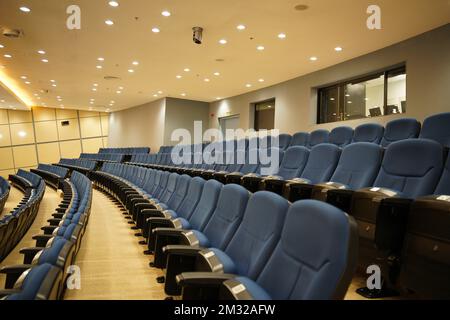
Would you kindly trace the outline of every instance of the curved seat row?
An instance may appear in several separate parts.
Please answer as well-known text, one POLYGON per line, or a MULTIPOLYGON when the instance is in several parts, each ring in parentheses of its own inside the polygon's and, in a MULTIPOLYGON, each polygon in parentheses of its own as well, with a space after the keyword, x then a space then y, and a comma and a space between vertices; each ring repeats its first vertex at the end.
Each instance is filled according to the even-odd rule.
POLYGON ((66 281, 80 246, 82 237, 88 222, 92 199, 92 185, 89 179, 82 174, 74 171, 69 179, 61 181, 61 187, 64 193, 63 199, 50 220, 48 225, 41 228, 45 233, 33 237, 36 241, 36 247, 23 248, 19 251, 24 255, 24 264, 3 267, 0 272, 6 274, 5 290, 0 290, 0 298, 8 300, 39 300, 62 299, 66 288, 66 281))
POLYGON ((58 189, 60 185, 61 180, 64 180, 67 176, 68 178, 69 171, 68 169, 63 167, 44 164, 39 164, 37 168, 35 169, 31 169, 30 171, 40 176, 44 179, 47 184, 55 189, 58 189))
POLYGON ((97 162, 92 160, 78 159, 60 159, 59 163, 55 165, 64 167, 69 169, 78 171, 84 174, 88 173, 90 171, 95 169, 97 165, 97 162))
POLYGON ((0 214, 1 214, 3 210, 7 200, 9 196, 10 190, 10 185, 8 181, 2 177, 0 177, 0 214))
POLYGON ((106 153, 107 154, 111 154, 115 153, 122 154, 130 155, 131 154, 150 153, 150 148, 148 147, 131 147, 127 148, 100 148, 99 151, 100 154, 106 153))
POLYGON ((264 191, 251 194, 241 186, 233 184, 226 185, 214 180, 207 181, 201 178, 120 164, 104 164, 101 171, 92 172, 90 176, 95 185, 115 197, 127 209, 134 222, 143 221, 148 227, 148 246, 155 255, 153 266, 166 269, 165 292, 170 295, 182 295, 186 299, 343 299, 356 267, 357 231, 353 219, 340 210, 323 202, 311 200, 298 202, 292 205, 285 199, 273 193, 264 191), (291 269, 279 275, 279 264, 291 269), (320 240, 312 236, 316 233, 324 235, 320 240), (242 288, 240 293, 236 294, 235 286, 242 288), (295 276, 301 271, 302 277, 295 276))
POLYGON ((20 202, 11 212, 0 219, 0 261, 2 261, 17 244, 22 238, 33 222, 39 209, 39 206, 45 192, 45 183, 42 178, 32 173, 21 170, 20 169, 16 175, 10 175, 10 180, 12 184, 24 192, 24 196, 20 202))
POLYGON ((98 154, 92 153, 83 153, 81 154, 80 155, 80 159, 85 159, 98 161, 107 162, 122 162, 125 158, 125 154, 113 153, 96 153, 98 154))

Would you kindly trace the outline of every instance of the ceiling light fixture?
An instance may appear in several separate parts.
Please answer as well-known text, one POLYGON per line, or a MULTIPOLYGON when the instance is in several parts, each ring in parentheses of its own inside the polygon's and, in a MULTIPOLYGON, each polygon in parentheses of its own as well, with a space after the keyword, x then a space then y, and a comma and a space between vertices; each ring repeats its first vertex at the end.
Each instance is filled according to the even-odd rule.
POLYGON ((163 94, 163 91, 158 91, 158 94, 163 94))
POLYGON ((4 48, 4 45, 0 44, 0 48, 4 48))
POLYGON ((334 50, 337 52, 340 52, 344 49, 341 47, 336 47, 334 50))
POLYGON ((31 9, 27 7, 23 6, 21 8, 20 6, 20 11, 25 12, 23 13, 27 13, 31 12, 31 9))
POLYGON ((184 71, 185 72, 190 72, 190 69, 189 68, 185 68, 184 71))
POLYGON ((28 85, 32 83, 30 81, 26 81, 25 84, 29 84, 28 85))
POLYGON ((181 96, 185 97, 186 95, 186 93, 181 93, 181 96))
POLYGON ((166 11, 162 11, 161 14, 166 17, 167 17, 171 16, 171 13, 169 11, 165 10, 166 11))
POLYGON ((45 63, 48 63, 50 61, 47 59, 42 59, 41 61, 45 63))
POLYGON ((109 1, 109 5, 112 7, 118 7, 119 5, 120 4, 116 1, 109 1))
POLYGON ((262 82, 266 81, 265 80, 261 78, 262 79, 257 80, 262 83, 262 82))
POLYGON ((158 95, 156 94, 154 94, 153 97, 158 97, 158 95))
POLYGON ((246 26, 241 24, 237 26, 237 29, 240 30, 245 30, 246 28, 246 26))
POLYGON ((160 31, 160 29, 156 27, 153 27, 152 30, 153 33, 159 33, 160 31))
POLYGON ((96 67, 97 69, 101 69, 104 68, 100 65, 97 65, 96 67))
POLYGON ((226 39, 223 39, 219 40, 219 43, 223 45, 226 44, 227 44, 227 40, 226 39))
POLYGON ((278 33, 278 38, 281 39, 285 39, 286 38, 286 34, 282 33, 280 33, 279 35, 278 33))
POLYGON ((257 50, 260 51, 262 51, 266 48, 264 46, 260 45, 261 46, 257 46, 257 50))
POLYGON ((252 85, 250 84, 246 84, 247 89, 248 88, 252 87, 252 85))
POLYGON ((8 54, 5 54, 4 57, 7 58, 12 58, 12 55, 8 54))
POLYGON ((115 23, 111 20, 106 20, 105 23, 106 24, 109 26, 111 26, 115 23))
POLYGON ((130 73, 134 73, 134 70, 133 69, 129 69, 128 72, 130 73))
POLYGON ((177 80, 178 79, 181 79, 183 77, 180 75, 176 75, 177 80))
POLYGON ((94 83, 93 86, 96 87, 99 85, 96 83, 94 83))
POLYGON ((205 78, 204 81, 206 82, 210 82, 210 79, 209 78, 205 78))
POLYGON ((214 75, 216 76, 220 76, 220 73, 219 72, 215 72, 214 75))
POLYGON ((116 91, 117 94, 121 94, 123 92, 119 91, 116 91))
POLYGON ((47 53, 43 50, 38 50, 37 52, 42 55, 43 55, 47 53))
POLYGON ((102 57, 100 57, 96 60, 100 61, 104 61, 105 59, 102 57))
POLYGON ((136 66, 140 64, 139 63, 138 61, 133 61, 132 64, 136 66))
POLYGON ((52 87, 56 87, 57 85, 56 84, 52 84, 52 87))
POLYGON ((27 79, 27 76, 21 76, 21 79, 25 79, 23 80, 27 79))
POLYGON ((316 61, 319 59, 317 57, 313 56, 311 58, 310 56, 310 61, 316 61))

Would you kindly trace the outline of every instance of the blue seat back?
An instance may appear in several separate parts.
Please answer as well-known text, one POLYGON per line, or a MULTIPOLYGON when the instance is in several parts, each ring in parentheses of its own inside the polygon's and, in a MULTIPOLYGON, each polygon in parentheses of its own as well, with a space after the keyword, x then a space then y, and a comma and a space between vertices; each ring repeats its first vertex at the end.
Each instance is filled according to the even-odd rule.
POLYGON ((367 124, 363 124, 357 127, 354 132, 353 142, 368 142, 378 144, 380 144, 382 138, 384 134, 384 127, 378 124, 373 123, 369 123, 367 124))
POLYGON ((380 171, 374 184, 375 187, 387 188, 401 193, 405 197, 409 197, 413 198, 424 195, 433 194, 441 174, 443 167, 443 147, 438 143, 434 141, 423 139, 409 139, 392 143, 387 147, 380 171))
POLYGON ((285 150, 289 147, 292 139, 292 136, 288 134, 280 134, 278 137, 279 143, 278 148, 279 148, 284 151, 285 150))
POLYGON ((439 182, 434 194, 439 195, 450 195, 450 153, 449 151, 447 158, 446 163, 439 182))
POLYGON ((177 186, 175 192, 168 203, 170 209, 177 210, 180 206, 181 205, 183 200, 187 194, 189 185, 191 179, 192 178, 185 174, 178 177, 178 179, 177 186))
POLYGON ((286 214, 289 205, 287 200, 274 193, 265 191, 261 191, 253 194, 250 198, 241 224, 225 250, 228 256, 234 261, 239 275, 244 275, 254 279, 258 276, 274 249, 279 239, 286 214))
POLYGON ((423 139, 428 139, 436 141, 442 144, 443 146, 450 147, 450 112, 446 112, 448 113, 443 113, 434 115, 429 117, 424 120, 420 136, 419 137, 423 139))
POLYGON ((421 124, 416 119, 412 118, 404 118, 400 119, 393 120, 387 123, 382 141, 381 140, 381 145, 386 148, 390 144, 393 142, 413 138, 417 138, 420 132, 421 128, 421 124))
POLYGON ((181 205, 176 212, 177 212, 177 215, 186 219, 189 219, 196 207, 199 201, 203 191, 204 187, 206 181, 202 178, 198 177, 195 177, 190 180, 188 192, 181 205))
POLYGON ((204 229, 204 233, 210 241, 210 246, 221 249, 224 249, 228 244, 238 227, 242 219, 250 195, 248 191, 241 186, 233 184, 223 186, 215 210, 210 220, 204 229))
POLYGON ((189 219, 190 224, 192 229, 203 231, 204 228, 209 221, 213 212, 214 212, 223 184, 215 180, 208 180, 204 185, 203 191, 199 201, 194 211, 189 219))
POLYGON ((346 146, 343 150, 339 162, 333 175, 330 180, 334 182, 340 183, 348 186, 350 189, 355 190, 367 187, 372 186, 379 171, 383 156, 383 148, 376 144, 364 142, 359 142, 346 146))
POLYGON ((290 146, 303 146, 307 147, 308 146, 309 138, 309 133, 305 132, 298 132, 293 135, 293 136, 290 143, 290 146))
POLYGON ((304 169, 308 160, 310 151, 306 147, 298 146, 294 146, 288 148, 284 154, 283 160, 277 175, 281 176, 283 179, 288 180, 300 176, 304 169))
POLYGON ((329 137, 329 131, 327 130, 320 129, 312 132, 310 134, 308 142, 308 148, 310 148, 310 149, 319 144, 326 143, 328 143, 329 137))
POLYGON ((353 128, 345 126, 335 127, 330 133, 329 138, 329 143, 334 144, 342 148, 346 146, 352 142, 353 138, 354 131, 353 128))
POLYGON ((326 203, 312 200, 305 200, 294 203, 289 209, 279 243, 264 269, 257 279, 257 283, 269 294, 272 299, 281 300, 323 300, 342 299, 346 292, 356 267, 357 232, 354 222, 342 211, 326 203))
POLYGON ((326 143, 315 146, 315 147, 311 149, 309 156, 308 161, 302 174, 301 173, 301 178, 310 180, 312 184, 315 184, 328 181, 334 172, 339 160, 341 152, 341 149, 335 145, 326 143))

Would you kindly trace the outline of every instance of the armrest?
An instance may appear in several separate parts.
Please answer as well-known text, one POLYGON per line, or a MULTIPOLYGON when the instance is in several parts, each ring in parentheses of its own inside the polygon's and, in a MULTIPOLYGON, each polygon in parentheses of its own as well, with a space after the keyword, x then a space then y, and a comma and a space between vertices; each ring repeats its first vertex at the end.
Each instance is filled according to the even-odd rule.
POLYGON ((5 289, 11 289, 13 288, 15 283, 22 273, 32 267, 32 265, 28 264, 23 264, 21 265, 14 265, 2 267, 0 270, 0 274, 6 274, 5 287, 5 289))
POLYGON ((66 208, 56 208, 56 212, 59 213, 65 214, 64 213, 69 209, 66 208))
POLYGON ((180 237, 183 232, 185 232, 187 231, 182 229, 168 228, 156 228, 151 231, 157 236, 173 236, 180 237))
POLYGON ((247 189, 252 192, 256 192, 259 191, 260 187, 260 182, 261 184, 264 179, 264 177, 254 174, 250 174, 243 176, 241 179, 241 185, 245 187, 247 189))
POLYGON ((225 176, 226 180, 226 183, 229 184, 231 183, 240 184, 241 180, 241 179, 243 176, 243 174, 239 172, 232 172, 234 173, 230 173, 225 176))
POLYGON ((226 274, 195 272, 185 272, 176 276, 176 280, 178 285, 182 287, 182 292, 183 300, 217 300, 219 297, 220 289, 224 282, 231 279, 235 278, 235 275, 230 274, 226 274))
POLYGON ((296 178, 291 180, 288 180, 284 187, 283 193, 285 198, 292 202, 299 201, 297 200, 307 199, 311 198, 312 190, 314 186, 308 179, 300 178, 296 178))
POLYGON ((328 183, 324 183, 318 184, 314 186, 311 194, 311 198, 317 200, 323 201, 327 201, 328 196, 328 192, 331 190, 346 190, 349 188, 345 185, 340 183, 334 182, 326 182, 328 183))
POLYGON ((57 219, 61 219, 64 215, 64 213, 55 213, 51 215, 53 216, 53 217, 57 219))
POLYGON ((327 202, 339 208, 345 212, 351 214, 351 207, 353 195, 355 191, 354 190, 346 189, 331 189, 327 191, 327 202))
POLYGON ((31 238, 34 240, 36 240, 36 246, 38 247, 42 247, 46 246, 47 242, 53 237, 53 235, 49 235, 43 234, 41 235, 36 235, 31 238))
POLYGON ((43 230, 45 235, 51 235, 56 228, 58 228, 58 226, 45 226, 40 228, 42 229, 40 230, 43 230))
POLYGON ((180 244, 180 239, 184 230, 179 229, 167 228, 156 228, 152 230, 154 245, 154 257, 153 266, 157 268, 164 268, 167 263, 167 253, 162 249, 168 245, 176 245, 180 244))
POLYGON ((62 220, 61 218, 51 218, 53 219, 48 219, 47 222, 49 222, 50 226, 58 226, 59 224, 62 220))
POLYGON ((10 295, 16 294, 22 292, 18 289, 2 289, 4 290, 0 290, 0 299, 4 298, 10 295))
POLYGON ((31 264, 32 260, 33 260, 35 255, 39 252, 45 249, 45 247, 29 247, 25 248, 22 248, 19 252, 24 255, 24 264, 31 264))
POLYGON ((221 286, 220 295, 220 300, 255 300, 255 299, 243 284, 239 281, 235 279, 231 279, 223 282, 223 285, 221 286))
POLYGON ((198 252, 204 250, 204 248, 190 246, 188 245, 168 245, 163 248, 163 251, 169 255, 176 255, 193 256, 197 256, 198 252))

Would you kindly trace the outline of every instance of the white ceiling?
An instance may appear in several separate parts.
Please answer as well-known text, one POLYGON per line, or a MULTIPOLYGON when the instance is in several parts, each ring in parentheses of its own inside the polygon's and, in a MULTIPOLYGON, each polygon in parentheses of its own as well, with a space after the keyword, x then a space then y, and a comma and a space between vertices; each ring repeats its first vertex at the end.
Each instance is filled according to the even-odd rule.
POLYGON ((358 0, 171 0, 117 0, 121 5, 116 8, 109 6, 107 0, 0 0, 0 25, 23 30, 24 36, 18 39, 0 38, 0 79, 29 105, 104 110, 109 107, 113 111, 131 107, 167 96, 183 98, 206 101, 237 95, 274 84, 333 65, 393 44, 448 23, 449 0, 376 0, 382 11, 382 30, 371 31, 366 28, 367 8, 374 1, 358 0), (75 3, 81 7, 81 30, 67 30, 66 25, 66 7, 75 3), (191 28, 198 25, 204 28, 203 45, 193 44, 191 28), (293 8, 300 3, 310 6, 307 11, 297 11, 293 8), (23 5, 33 10, 25 14, 18 9, 23 5), (162 10, 169 10, 172 14, 169 18, 161 15, 162 10), (120 80, 104 80, 104 76, 118 76, 120 80), (247 28, 241 32, 235 27, 243 23, 247 28), (282 32, 288 36, 282 41, 276 36, 282 32), (162 31, 158 34, 152 33, 151 29, 156 26, 162 31), (108 18, 115 22, 112 27, 104 23, 108 18), (218 44, 219 39, 227 39, 227 45, 218 44), (337 46, 343 47, 343 51, 338 53, 333 49, 337 46), (318 56, 318 61, 309 61, 310 56, 318 56), (259 45, 265 46, 264 52, 256 50, 259 45), (98 84, 97 91, 92 91, 94 82, 98 84), (56 80, 56 87, 52 87, 50 80, 56 80), (38 54, 37 50, 45 50, 45 55, 38 54), (139 61, 139 66, 133 66, 132 61, 139 61), (5 58, 4 54, 11 54, 12 58, 5 58), (127 69, 134 69, 135 73, 129 73, 127 69), (96 103, 89 104, 92 97, 96 103), (96 61, 101 56, 105 61, 96 61), (49 63, 41 62, 45 57, 49 63), (118 94, 119 87, 125 88, 118 94), (215 59, 225 59, 221 63, 215 59), (186 67, 191 72, 183 72, 186 67), (24 81, 20 76, 28 76, 24 81))

